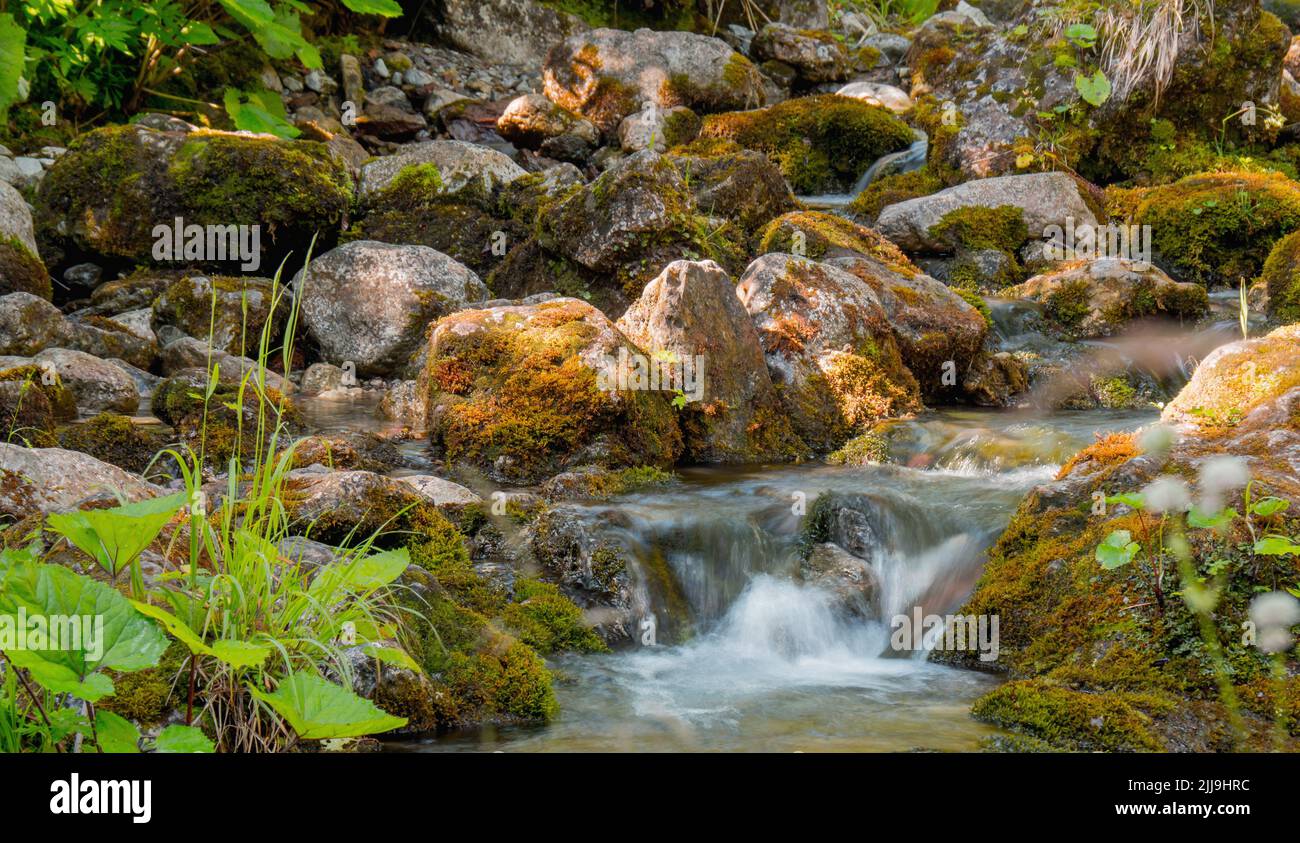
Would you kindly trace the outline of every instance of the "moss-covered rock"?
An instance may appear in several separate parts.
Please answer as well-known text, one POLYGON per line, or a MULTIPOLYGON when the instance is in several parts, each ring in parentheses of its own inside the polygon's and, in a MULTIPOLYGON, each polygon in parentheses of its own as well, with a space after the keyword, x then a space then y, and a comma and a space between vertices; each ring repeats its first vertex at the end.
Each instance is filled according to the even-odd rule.
POLYGON ((169 326, 189 336, 209 341, 216 348, 232 355, 257 357, 263 332, 269 326, 267 350, 278 348, 283 324, 288 315, 289 305, 287 293, 275 290, 272 282, 266 278, 192 275, 184 277, 167 287, 152 305, 152 326, 157 333, 169 326), (274 307, 277 293, 284 300, 274 307))
POLYGON ((68 426, 61 430, 58 437, 60 447, 83 452, 103 461, 137 474, 143 474, 156 455, 165 447, 165 438, 157 431, 146 429, 134 423, 128 417, 111 413, 101 413, 82 423, 68 426))
POLYGON ((815 211, 793 211, 773 220, 757 233, 757 255, 780 252, 799 255, 817 260, 855 254, 873 257, 892 271, 907 277, 917 276, 920 271, 903 252, 879 233, 837 215, 815 211))
MULTIPOLYGON (((1015 680, 975 703, 975 715, 1066 749, 1205 750, 1271 746, 1274 732, 1268 720, 1240 711, 1244 732, 1237 741, 1231 730, 1234 713, 1272 673, 1271 659, 1240 634, 1252 597, 1300 574, 1294 558, 1256 555, 1240 517, 1219 533, 1185 524, 1181 511, 1162 515, 1111 502, 1098 510, 1098 497, 1142 490, 1157 477, 1194 478, 1208 457, 1240 457, 1254 479, 1253 498, 1269 494, 1300 501, 1300 484, 1284 453, 1300 442, 1297 331, 1284 327, 1263 338, 1232 343, 1209 356, 1162 417, 1181 433, 1172 446, 1143 453, 1134 434, 1112 434, 1080 452, 1063 466, 1055 481, 1033 489, 991 550, 981 579, 962 613, 999 616, 1001 633, 997 668, 1015 680), (1183 532, 1197 577, 1211 582, 1216 599, 1213 614, 1199 620, 1183 598, 1183 579, 1171 550, 1183 532), (1096 548, 1115 530, 1125 530, 1148 550, 1133 564, 1105 569, 1097 560, 1096 548), (1155 563, 1146 553, 1160 554, 1161 583, 1148 572, 1155 563), (1222 663, 1205 639, 1212 635, 1222 663)), ((1228 507, 1238 502, 1202 481, 1197 500, 1216 494, 1228 507)), ((974 654, 947 654, 943 659, 974 665, 974 654)))
POLYGON ((278 433, 291 434, 302 429, 302 417, 286 396, 269 387, 260 394, 251 382, 243 387, 238 381, 218 380, 207 399, 209 373, 201 369, 185 369, 164 380, 156 389, 151 399, 151 410, 157 418, 174 428, 181 441, 213 464, 224 467, 232 456, 249 458, 258 446, 257 431, 263 432, 262 448, 278 433))
POLYGON ((796 194, 810 194, 848 190, 877 157, 904 149, 914 141, 911 129, 888 110, 847 97, 824 95, 791 100, 763 109, 706 116, 701 133, 702 138, 730 140, 745 148, 762 151, 777 164, 796 194))
POLYGON ((764 91, 760 74, 750 61, 732 50, 723 40, 687 32, 640 30, 634 33, 610 29, 600 29, 574 35, 552 48, 543 67, 544 91, 552 101, 593 121, 603 132, 612 133, 623 118, 639 110, 646 100, 664 108, 683 105, 700 113, 758 106, 764 103, 764 91))
MULTIPOLYGON (((261 225, 264 265, 275 265, 274 257, 289 249, 303 247, 317 231, 328 241, 352 205, 353 180, 322 144, 309 141, 289 141, 209 131, 158 131, 137 125, 103 127, 81 137, 53 166, 37 190, 35 221, 38 242, 56 263, 82 253, 137 263, 155 262, 156 225, 173 225, 177 217, 187 226, 261 225)), ((190 260, 182 255, 182 263, 198 266, 222 267, 213 254, 190 260)))
POLYGON ((786 254, 766 254, 753 262, 737 284, 737 294, 753 318, 770 372, 795 432, 814 450, 832 450, 881 419, 911 413, 921 408, 918 382, 903 364, 885 310, 870 285, 842 269, 786 254))
POLYGON ((1208 299, 1203 287, 1195 284, 1175 282, 1153 265, 1119 259, 1106 258, 1088 261, 1071 261, 1002 292, 1008 298, 1027 299, 1043 305, 1044 312, 1058 330, 1071 337, 1079 339, 1109 336, 1120 332, 1133 320, 1160 317, 1193 322, 1208 313, 1208 299))
POLYGON ((483 182, 469 181, 456 190, 450 190, 435 164, 425 163, 405 166, 382 188, 368 198, 366 214, 347 235, 347 239, 382 241, 386 243, 428 246, 451 257, 481 274, 487 274, 498 264, 509 248, 527 237, 532 220, 522 215, 516 217, 496 211, 502 186, 486 189, 483 182))
MULTIPOLYGON (((674 381, 661 387, 675 392, 688 458, 698 462, 767 462, 801 457, 805 449, 782 412, 751 317, 738 300, 732 278, 713 262, 676 261, 648 284, 640 297, 617 322, 619 329, 649 356, 650 361, 674 381)), ((627 376, 635 376, 636 366, 623 367, 627 376)))
POLYGON ((48 271, 40 257, 34 234, 32 218, 26 202, 20 193, 8 184, 0 181, 0 295, 15 292, 28 292, 48 300, 53 295, 48 271))
POLYGON ((442 318, 431 331, 426 366, 420 381, 429 394, 431 440, 438 451, 451 463, 466 463, 508 482, 534 482, 571 466, 593 464, 611 467, 673 464, 683 444, 674 413, 663 392, 621 390, 608 377, 620 353, 639 353, 597 309, 575 299, 557 299, 541 303, 462 311, 442 318))
POLYGON ((989 324, 977 307, 958 291, 922 274, 901 272, 871 257, 852 255, 828 260, 826 264, 848 273, 867 285, 880 303, 904 364, 916 379, 923 397, 953 399, 983 347, 989 324))
POLYGON ((625 158, 591 183, 539 207, 535 239, 516 247, 488 279, 488 285, 498 295, 515 297, 548 290, 590 299, 614 317, 622 313, 650 279, 672 260, 709 258, 731 271, 738 271, 744 257, 744 231, 725 218, 715 219, 703 215, 674 158, 646 151, 625 158))
POLYGON ((709 155, 693 155, 680 150, 669 155, 668 159, 677 169, 694 199, 698 212, 708 217, 733 220, 747 236, 775 217, 796 208, 796 202, 780 171, 762 153, 738 149, 709 155))
POLYGON ((1137 207, 1135 223, 1151 226, 1155 261, 1176 279, 1207 285, 1219 283, 1237 284, 1239 280, 1256 278, 1275 242, 1300 226, 1300 185, 1280 174, 1238 173, 1209 173, 1188 177, 1148 192, 1137 207))
POLYGON ((1300 322, 1300 229, 1281 238, 1275 243, 1264 264, 1259 279, 1265 284, 1268 295, 1268 314, 1282 323, 1300 322))

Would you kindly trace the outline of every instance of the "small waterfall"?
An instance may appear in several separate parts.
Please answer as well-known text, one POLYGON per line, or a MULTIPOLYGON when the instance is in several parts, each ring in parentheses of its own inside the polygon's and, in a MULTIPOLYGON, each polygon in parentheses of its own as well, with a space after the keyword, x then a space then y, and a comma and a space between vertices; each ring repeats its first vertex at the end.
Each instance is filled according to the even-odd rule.
POLYGON ((923 130, 913 129, 915 139, 906 149, 884 155, 874 161, 859 178, 850 192, 842 194, 832 194, 798 197, 801 202, 811 208, 826 210, 838 210, 847 206, 873 182, 886 176, 914 171, 925 165, 928 154, 928 136, 923 130))

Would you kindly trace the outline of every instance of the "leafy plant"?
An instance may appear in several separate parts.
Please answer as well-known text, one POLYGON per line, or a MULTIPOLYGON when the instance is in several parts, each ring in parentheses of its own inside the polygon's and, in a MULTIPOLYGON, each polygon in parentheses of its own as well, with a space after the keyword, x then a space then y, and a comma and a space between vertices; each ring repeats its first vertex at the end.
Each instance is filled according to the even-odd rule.
POLYGON ((1109 99, 1111 92, 1111 83, 1102 70, 1098 69, 1090 76, 1086 76, 1081 73, 1074 76, 1074 83, 1076 90, 1085 101, 1095 107, 1099 107, 1109 99))
POLYGON ((287 112, 283 102, 277 93, 267 90, 246 92, 231 88, 226 90, 223 101, 226 110, 236 128, 240 130, 269 134, 285 139, 297 138, 302 132, 289 122, 287 112))

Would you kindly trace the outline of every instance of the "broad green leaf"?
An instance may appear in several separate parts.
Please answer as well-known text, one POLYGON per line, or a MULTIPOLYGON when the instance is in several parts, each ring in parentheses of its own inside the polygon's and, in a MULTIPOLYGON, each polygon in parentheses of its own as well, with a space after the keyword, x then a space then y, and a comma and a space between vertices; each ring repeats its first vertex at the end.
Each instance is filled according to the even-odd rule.
POLYGON ((24 98, 20 83, 24 66, 24 57, 27 33, 23 28, 16 23, 12 14, 0 14, 0 116, 4 115, 10 105, 24 98))
POLYGON ((361 14, 373 14, 388 17, 400 17, 403 13, 402 7, 394 0, 343 0, 343 5, 352 11, 361 14))
POLYGON ((127 672, 154 666, 167 646, 167 639, 152 621, 140 613, 116 590, 57 565, 27 563, 12 567, 6 575, 4 592, 0 594, 0 615, 8 615, 14 628, 21 608, 29 620, 36 615, 44 617, 51 632, 58 630, 61 641, 46 641, 57 648, 6 650, 6 655, 16 664, 29 669, 42 685, 53 691, 70 693, 91 703, 113 691, 111 680, 96 671, 104 669, 127 672))
POLYGON ((1084 23, 1075 23, 1066 28, 1064 32, 1066 38, 1078 46, 1085 49, 1092 48, 1096 43, 1098 35, 1096 29, 1091 25, 1084 23))
POLYGON ((274 135, 286 139, 292 139, 302 133, 288 121, 285 107, 278 94, 270 91, 260 91, 246 92, 231 88, 227 88, 223 96, 223 105, 238 130, 274 135))
POLYGON ((1255 554, 1273 556, 1300 555, 1300 545, 1295 544, 1289 537, 1278 535, 1268 535, 1256 541, 1253 548, 1255 554))
POLYGON ((245 641, 221 639, 213 642, 211 646, 212 655, 234 668, 256 667, 261 665, 272 652, 270 647, 245 641))
POLYGON ((377 644, 370 644, 363 648, 363 652, 377 659, 381 662, 418 673, 424 672, 410 655, 403 650, 398 648, 382 646, 377 644))
POLYGON ((1130 532, 1126 530, 1117 530, 1109 534, 1105 540, 1096 548, 1095 557, 1104 569, 1110 570, 1118 568, 1130 563, 1135 557, 1140 549, 1140 545, 1132 541, 1130 532))
POLYGON ((1230 508, 1215 512, 1205 512, 1194 506, 1187 514, 1187 521, 1190 526, 1201 529, 1221 529, 1227 526, 1239 516, 1235 509, 1230 508))
POLYGON ((1288 500, 1270 496, 1262 499, 1256 502, 1251 505, 1251 512, 1256 515, 1263 517, 1269 517, 1283 511, 1288 510, 1290 503, 1288 500))
POLYGON ((1101 106, 1109 98, 1111 91, 1111 84, 1109 80, 1101 70, 1097 70, 1091 77, 1080 74, 1075 75, 1075 88, 1084 100, 1095 107, 1101 106))
POLYGON ((297 672, 284 678, 274 692, 268 693, 250 685, 248 690, 283 717, 301 738, 312 740, 361 736, 385 732, 406 725, 407 719, 388 715, 369 701, 341 686, 329 682, 313 674, 297 672))
POLYGON ((140 735, 136 726, 130 721, 110 711, 101 710, 96 712, 95 723, 95 732, 100 747, 104 753, 138 753, 140 735))
POLYGON ((320 571, 312 582, 309 593, 317 597, 329 595, 340 589, 365 593, 370 592, 394 582, 410 565, 409 553, 405 547, 393 550, 388 550, 350 561, 331 565, 320 571))
POLYGON ((157 738, 155 745, 155 750, 160 753, 213 753, 215 748, 211 740, 199 729, 195 727, 173 724, 164 728, 157 738))
POLYGON ((202 22, 190 22, 181 31, 182 42, 193 45, 212 45, 219 44, 221 40, 209 24, 202 22))
POLYGON ((1145 499, 1141 493, 1123 493, 1115 495, 1109 496, 1105 500, 1109 504, 1121 504, 1129 507, 1135 510, 1140 510, 1144 509, 1146 504, 1145 499))
POLYGON ((193 629, 177 617, 163 608, 137 601, 132 601, 132 605, 141 613, 160 622, 169 634, 185 645, 193 653, 207 655, 212 655, 212 650, 193 629))
POLYGON ((150 499, 109 509, 90 510, 51 514, 47 520, 50 528, 67 538, 71 543, 97 560, 99 564, 112 574, 117 573, 137 558, 153 541, 186 501, 184 492, 165 497, 150 499))

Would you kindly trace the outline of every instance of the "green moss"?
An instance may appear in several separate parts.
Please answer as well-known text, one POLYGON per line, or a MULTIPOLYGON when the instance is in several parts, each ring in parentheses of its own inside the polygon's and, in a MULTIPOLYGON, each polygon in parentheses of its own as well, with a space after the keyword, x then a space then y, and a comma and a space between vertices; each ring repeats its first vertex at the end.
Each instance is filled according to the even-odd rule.
MULTIPOLYGON (((556 473, 600 436, 607 444, 601 456, 606 467, 671 464, 681 451, 681 437, 670 407, 659 393, 622 393, 617 401, 598 388, 596 373, 577 356, 599 333, 593 309, 577 301, 557 301, 536 306, 526 321, 519 313, 504 314, 504 319, 463 331, 444 333, 429 355, 425 378, 435 391, 458 396, 434 424, 430 435, 449 459, 485 467, 503 466, 510 477, 528 481, 556 473), (449 371, 465 372, 466 378, 448 379, 449 371)), ((458 320, 481 319, 480 312, 468 311, 445 318, 458 320)))
POLYGON ((1077 326, 1091 311, 1091 302, 1090 285, 1086 279, 1076 279, 1063 284, 1050 294, 1044 302, 1045 312, 1056 323, 1067 329, 1077 326))
POLYGON ((871 432, 853 438, 842 447, 826 456, 826 462, 833 465, 863 466, 886 462, 888 457, 888 441, 881 433, 871 432))
POLYGON ((974 290, 962 285, 954 285, 952 288, 956 294, 974 307, 980 313, 988 327, 992 328, 993 324, 991 312, 983 296, 974 290))
POLYGON ((848 207, 850 213, 868 223, 874 222, 884 207, 911 199, 929 195, 944 189, 947 185, 927 166, 913 171, 889 175, 874 181, 854 199, 848 207))
POLYGON ((140 724, 149 725, 164 722, 173 710, 184 703, 177 689, 177 676, 188 657, 188 651, 181 643, 173 641, 161 657, 158 666, 131 672, 109 672, 114 685, 114 693, 96 703, 96 708, 112 712, 140 724))
POLYGON ((1009 683, 979 699, 971 710, 974 716, 1003 727, 1025 732, 1054 746, 1077 751, 1161 751, 1164 745, 1150 731, 1151 719, 1141 707, 1156 705, 1166 712, 1172 704, 1137 695, 1085 693, 1055 686, 1041 680, 1026 680, 1009 683))
POLYGON ((1300 227, 1300 185, 1278 174, 1237 173, 1203 174, 1182 179, 1176 183, 1150 190, 1137 208, 1136 223, 1151 226, 1153 247, 1157 261, 1177 279, 1208 285, 1216 283, 1238 284, 1239 279, 1251 279, 1257 276, 1275 242, 1300 227))
POLYGON ((585 624, 581 610, 552 584, 526 578, 515 582, 515 602, 507 607, 504 614, 505 623, 518 638, 543 655, 563 651, 590 652, 605 652, 607 648, 601 639, 585 624))
POLYGON ((774 219, 758 233, 758 254, 781 252, 796 254, 815 260, 822 258, 830 250, 842 250, 857 253, 875 258, 892 270, 906 277, 914 277, 921 272, 893 243, 872 229, 866 228, 837 215, 814 211, 795 211, 774 219))
POLYGON ((31 252, 21 241, 13 237, 0 236, 0 295, 16 292, 25 292, 33 294, 48 301, 52 299, 52 284, 47 269, 39 257, 31 252))
POLYGON ((1300 229, 1279 239, 1273 247, 1263 266, 1259 280, 1265 284, 1268 294, 1268 311, 1270 316, 1285 324, 1300 322, 1300 229))
POLYGON ((1091 388, 1100 406, 1111 409, 1128 409, 1140 404, 1136 390, 1126 375, 1119 375, 1107 377, 1094 376, 1091 380, 1091 388))
POLYGON ((1028 239, 1028 232, 1021 209, 1012 205, 1002 205, 994 208, 975 206, 957 208, 944 214, 938 222, 929 229, 930 235, 947 243, 954 249, 962 248, 974 250, 999 250, 1013 255, 1028 239))
POLYGON ((130 125, 103 127, 80 137, 49 171, 37 191, 34 219, 40 241, 143 262, 153 261, 154 225, 181 216, 187 225, 258 225, 275 233, 275 244, 281 248, 337 228, 351 207, 353 185, 349 174, 322 143, 307 141, 292 142, 201 131, 181 137, 130 125))
POLYGON ((61 447, 86 453, 108 463, 115 465, 133 473, 142 474, 162 447, 163 439, 148 434, 127 417, 110 413, 101 413, 83 423, 66 427, 59 433, 59 443, 61 447))
POLYGON ((764 152, 776 163, 796 193, 809 194, 847 189, 881 155, 905 148, 914 140, 909 127, 887 110, 855 99, 833 95, 824 95, 791 100, 760 110, 709 115, 705 118, 701 137, 732 140, 743 147, 764 152))
POLYGON ((272 312, 273 287, 271 282, 262 278, 215 276, 187 276, 170 285, 154 303, 152 312, 159 323, 174 326, 189 336, 211 341, 216 348, 237 356, 257 357, 263 331, 270 322, 268 348, 273 349, 279 345, 281 327, 287 316, 287 306, 283 304, 272 312))

